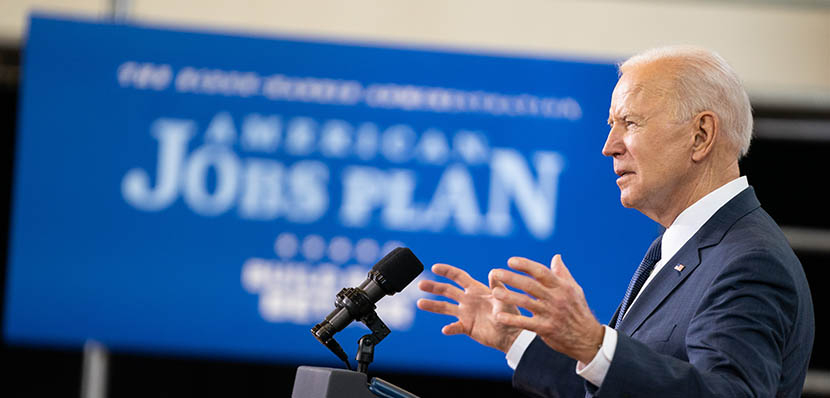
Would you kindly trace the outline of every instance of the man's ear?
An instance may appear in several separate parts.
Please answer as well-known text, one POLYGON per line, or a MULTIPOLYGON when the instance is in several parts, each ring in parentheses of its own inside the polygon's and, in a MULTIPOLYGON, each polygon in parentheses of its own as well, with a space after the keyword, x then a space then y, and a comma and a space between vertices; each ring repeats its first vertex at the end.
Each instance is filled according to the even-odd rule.
POLYGON ((714 143, 720 134, 720 123, 716 113, 709 111, 703 111, 694 118, 693 125, 693 134, 692 157, 693 161, 697 162, 701 161, 711 154, 714 148, 714 143))

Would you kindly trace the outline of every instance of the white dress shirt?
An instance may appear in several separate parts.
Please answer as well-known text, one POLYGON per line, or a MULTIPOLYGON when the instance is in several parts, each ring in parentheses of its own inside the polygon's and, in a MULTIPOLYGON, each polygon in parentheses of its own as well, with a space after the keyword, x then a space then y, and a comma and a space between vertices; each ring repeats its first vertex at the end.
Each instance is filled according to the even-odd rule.
MULTIPOLYGON (((640 291, 641 293, 665 265, 708 220, 724 205, 749 186, 746 176, 742 176, 724 185, 708 194, 680 213, 673 223, 667 228, 662 237, 661 246, 661 259, 657 263, 640 291)), ((597 387, 601 386, 613 359, 617 341, 617 331, 604 324, 605 331, 602 346, 590 363, 586 365, 581 362, 577 362, 576 373, 597 387)), ((534 332, 523 330, 510 348, 506 356, 508 365, 515 370, 522 356, 536 335, 534 332)), ((639 293, 629 305, 629 309, 636 304, 639 293)))

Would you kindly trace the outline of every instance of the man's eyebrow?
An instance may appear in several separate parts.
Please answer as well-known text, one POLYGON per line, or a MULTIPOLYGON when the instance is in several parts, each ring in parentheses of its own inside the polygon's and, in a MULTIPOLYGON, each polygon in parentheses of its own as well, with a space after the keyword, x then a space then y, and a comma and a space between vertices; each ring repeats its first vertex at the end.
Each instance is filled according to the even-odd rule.
POLYGON ((615 120, 624 120, 629 117, 631 116, 631 115, 627 113, 615 116, 615 114, 611 113, 608 118, 608 123, 610 124, 615 120))

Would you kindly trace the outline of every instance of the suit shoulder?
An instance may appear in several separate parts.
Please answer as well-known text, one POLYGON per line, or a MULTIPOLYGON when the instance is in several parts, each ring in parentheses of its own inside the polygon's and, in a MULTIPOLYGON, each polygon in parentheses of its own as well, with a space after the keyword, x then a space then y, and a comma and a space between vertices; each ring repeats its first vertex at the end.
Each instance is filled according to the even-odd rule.
POLYGON ((726 258, 737 258, 749 255, 766 257, 775 262, 796 266, 800 269, 801 265, 782 230, 765 210, 759 207, 749 212, 734 223, 726 232, 717 247, 727 249, 726 258))

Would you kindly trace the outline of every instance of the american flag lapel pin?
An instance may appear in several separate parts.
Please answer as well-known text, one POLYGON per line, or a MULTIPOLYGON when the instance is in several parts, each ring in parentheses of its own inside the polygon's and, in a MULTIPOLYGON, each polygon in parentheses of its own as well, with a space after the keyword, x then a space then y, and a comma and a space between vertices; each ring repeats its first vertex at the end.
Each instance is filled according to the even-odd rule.
POLYGON ((674 268, 676 271, 680 272, 686 267, 682 264, 677 264, 674 268))

